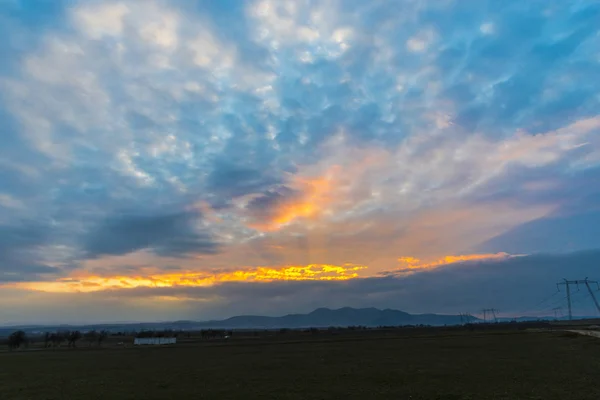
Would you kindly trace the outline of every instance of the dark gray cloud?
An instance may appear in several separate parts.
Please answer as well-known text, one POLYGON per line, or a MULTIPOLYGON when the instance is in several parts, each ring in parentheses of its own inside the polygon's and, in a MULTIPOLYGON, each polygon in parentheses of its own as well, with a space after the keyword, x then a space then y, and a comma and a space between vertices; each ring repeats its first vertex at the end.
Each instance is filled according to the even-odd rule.
MULTIPOLYGON (((542 218, 519 225, 500 235, 475 246, 470 250, 474 252, 491 252, 504 251, 514 254, 523 254, 557 252, 571 252, 592 249, 600 247, 600 193, 598 189, 600 182, 600 172, 596 167, 571 178, 567 182, 557 181, 553 179, 545 180, 543 176, 552 176, 548 171, 540 170, 534 171, 528 176, 521 176, 522 186, 512 187, 507 183, 502 193, 490 191, 490 197, 498 199, 505 197, 515 198, 514 193, 520 191, 519 199, 526 202, 556 202, 561 205, 549 215, 542 218), (531 190, 527 190, 527 183, 535 184, 537 182, 543 182, 541 187, 531 190)), ((514 177, 508 174, 505 179, 515 181, 514 177)), ((552 170, 558 174, 557 167, 553 165, 552 170)))
POLYGON ((208 178, 207 184, 210 192, 216 195, 219 200, 223 201, 227 201, 237 197, 249 194, 259 193, 272 186, 281 182, 276 176, 269 176, 269 171, 259 170, 241 165, 237 165, 227 161, 218 161, 215 165, 208 178))
POLYGON ((280 186, 262 193, 250 201, 246 207, 246 211, 256 220, 259 222, 268 222, 281 206, 292 201, 302 195, 302 194, 297 191, 284 186, 280 186))
POLYGON ((127 214, 112 216, 93 229, 85 240, 83 247, 89 257, 99 257, 103 255, 121 255, 144 249, 149 249, 159 255, 177 257, 182 257, 194 253, 212 254, 218 251, 218 245, 210 234, 197 227, 202 218, 198 212, 180 212, 171 214, 157 215, 143 215, 127 214))
POLYGON ((61 269, 46 264, 43 252, 45 246, 51 243, 50 231, 49 227, 23 224, 22 226, 4 226, 0 225, 0 282, 16 282, 38 280, 42 281, 55 278, 60 275, 61 269))
POLYGON ((600 211, 579 214, 556 215, 529 222, 514 228, 509 231, 478 246, 476 250, 485 252, 502 250, 515 254, 554 252, 566 252, 590 249, 600 247, 600 211))

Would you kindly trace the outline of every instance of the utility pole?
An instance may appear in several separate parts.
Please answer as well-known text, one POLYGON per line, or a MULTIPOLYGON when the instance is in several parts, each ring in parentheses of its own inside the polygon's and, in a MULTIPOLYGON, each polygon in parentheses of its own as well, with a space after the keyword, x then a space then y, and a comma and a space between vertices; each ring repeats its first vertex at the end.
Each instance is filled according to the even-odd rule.
POLYGON ((569 320, 572 320, 572 306, 570 288, 569 283, 570 282, 565 279, 565 283, 567 292, 568 306, 568 312, 569 320))
POLYGON ((598 311, 600 312, 600 304, 599 304, 597 299, 591 288, 589 284, 591 283, 595 283, 598 289, 600 290, 600 286, 597 281, 589 281, 587 277, 586 277, 584 281, 589 293, 590 293, 591 296, 598 311))
POLYGON ((591 296, 598 311, 600 312, 600 305, 593 292, 589 283, 596 284, 600 290, 600 286, 598 281, 591 281, 587 277, 583 280, 568 280, 563 278, 563 282, 557 283, 557 287, 560 291, 560 285, 564 285, 566 287, 568 310, 569 320, 572 320, 572 307, 571 296, 570 285, 576 285, 578 289, 580 284, 584 284, 588 290, 591 296))
POLYGON ((496 313, 498 310, 494 308, 486 308, 488 309, 483 309, 484 323, 488 322, 487 321, 487 313, 489 313, 493 316, 494 320, 494 322, 498 322, 496 313))

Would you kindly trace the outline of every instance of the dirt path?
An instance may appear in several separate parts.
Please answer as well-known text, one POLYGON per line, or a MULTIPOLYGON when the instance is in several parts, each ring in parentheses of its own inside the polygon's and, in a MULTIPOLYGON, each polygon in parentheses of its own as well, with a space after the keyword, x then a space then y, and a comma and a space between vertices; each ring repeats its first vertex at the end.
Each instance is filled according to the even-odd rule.
POLYGON ((569 332, 572 332, 577 333, 583 335, 590 336, 598 338, 600 338, 600 331, 582 330, 569 330, 569 332))

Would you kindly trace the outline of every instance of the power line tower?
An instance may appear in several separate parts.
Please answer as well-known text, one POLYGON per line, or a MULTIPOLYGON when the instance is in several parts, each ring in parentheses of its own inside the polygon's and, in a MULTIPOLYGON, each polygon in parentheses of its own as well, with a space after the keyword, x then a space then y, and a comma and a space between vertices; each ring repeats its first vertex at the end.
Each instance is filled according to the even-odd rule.
POLYGON ((555 319, 556 321, 558 318, 558 312, 560 311, 562 317, 562 307, 556 307, 552 309, 554 313, 555 319))
POLYGON ((600 305, 597 300, 595 295, 591 288, 590 284, 595 284, 600 291, 600 284, 596 281, 590 281, 587 277, 583 280, 568 280, 563 278, 563 282, 557 283, 557 287, 560 291, 560 285, 564 285, 566 288, 567 297, 568 311, 569 320, 572 320, 572 306, 570 285, 576 285, 579 290, 579 284, 585 285, 588 291, 592 298, 598 312, 600 312, 600 305))
POLYGON ((487 314, 489 313, 493 316, 494 320, 494 322, 498 322, 497 318, 497 314, 496 314, 498 310, 494 308, 487 308, 482 310, 484 319, 484 323, 488 322, 487 321, 487 314))
POLYGON ((469 313, 460 313, 461 323, 462 324, 467 324, 474 320, 475 318, 469 313))

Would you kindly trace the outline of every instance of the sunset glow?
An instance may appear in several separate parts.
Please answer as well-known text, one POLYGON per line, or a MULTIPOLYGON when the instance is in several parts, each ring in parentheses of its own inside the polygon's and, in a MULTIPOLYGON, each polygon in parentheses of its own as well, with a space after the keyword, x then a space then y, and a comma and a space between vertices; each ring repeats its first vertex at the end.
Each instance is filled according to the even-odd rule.
POLYGON ((290 187, 300 193, 299 197, 287 200, 275 206, 275 208, 272 212, 272 218, 268 221, 259 223, 251 224, 253 228, 263 231, 275 231, 280 229, 290 223, 303 218, 308 219, 315 218, 326 212, 326 207, 334 202, 335 180, 336 178, 335 173, 340 169, 334 165, 325 176, 313 178, 306 178, 302 176, 297 176, 293 177, 290 187))
MULTIPOLYGON (((361 271, 368 272, 368 266, 349 264, 339 265, 317 264, 302 265, 279 267, 258 267, 219 272, 198 272, 190 271, 167 273, 152 271, 118 275, 102 274, 86 274, 82 272, 77 272, 68 277, 46 282, 29 282, 7 283, 1 286, 44 292, 62 293, 81 292, 94 292, 106 290, 127 289, 146 287, 150 288, 173 287, 205 287, 228 282, 262 282, 285 281, 342 281, 358 278, 361 271)), ((514 257, 506 253, 489 254, 449 255, 434 261, 426 262, 414 257, 398 257, 402 269, 417 270, 433 269, 446 265, 464 262, 498 260, 514 257)), ((367 277, 369 273, 360 275, 367 277)))
POLYGON ((489 254, 480 254, 458 255, 450 255, 431 262, 424 262, 417 258, 411 257, 400 257, 398 260, 402 266, 401 268, 405 268, 413 270, 428 269, 434 269, 445 265, 465 262, 499 260, 514 257, 506 253, 500 252, 501 253, 489 254))
POLYGON ((296 202, 291 202, 288 204, 284 204, 281 208, 277 210, 276 214, 272 222, 276 226, 284 225, 298 218, 307 218, 312 217, 322 211, 322 207, 327 203, 328 197, 328 193, 331 189, 331 183, 329 179, 325 178, 312 179, 314 180, 304 179, 299 179, 297 185, 301 187, 306 193, 296 202))
POLYGON ((161 274, 104 276, 93 275, 64 278, 51 282, 35 282, 8 284, 4 286, 47 292, 91 292, 115 289, 129 289, 143 287, 155 287, 153 288, 180 286, 197 287, 208 286, 228 282, 262 282, 285 281, 339 281, 351 279, 358 277, 358 272, 367 267, 349 264, 339 266, 310 264, 306 266, 290 266, 278 268, 266 267, 251 268, 229 272, 207 273, 201 272, 165 273, 161 274))

